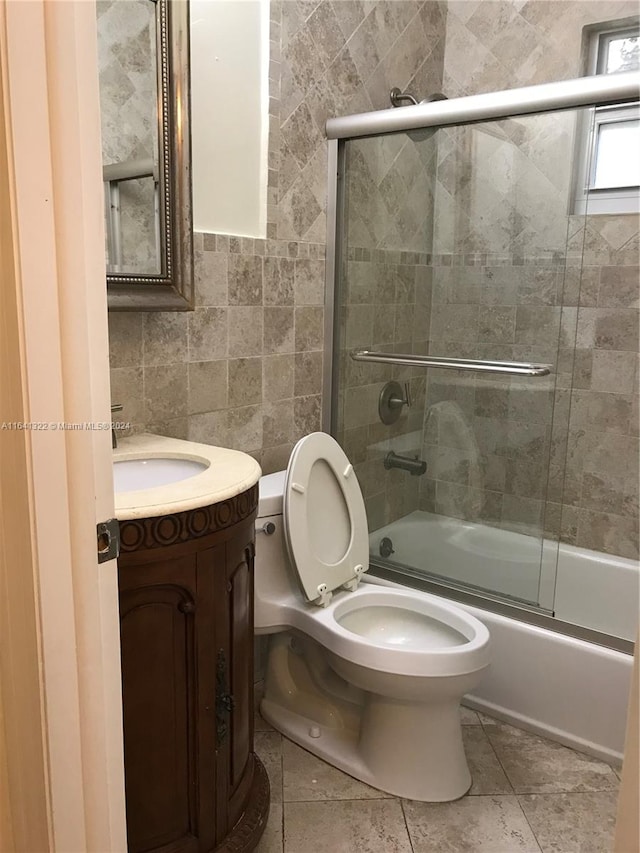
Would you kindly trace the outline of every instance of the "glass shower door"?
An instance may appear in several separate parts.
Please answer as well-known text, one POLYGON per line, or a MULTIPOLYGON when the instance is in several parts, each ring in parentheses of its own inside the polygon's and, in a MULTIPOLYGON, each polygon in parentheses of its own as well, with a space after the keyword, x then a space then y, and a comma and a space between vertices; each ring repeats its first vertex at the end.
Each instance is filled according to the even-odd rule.
POLYGON ((340 283, 338 290, 340 380, 334 404, 336 434, 354 463, 366 498, 373 560, 442 583, 552 611, 569 413, 567 395, 575 352, 576 308, 563 307, 563 292, 579 285, 583 248, 573 236, 581 232, 582 217, 570 214, 574 129, 579 110, 346 141, 340 283), (354 350, 390 355, 408 354, 469 360, 471 369, 447 369, 353 360, 354 350), (487 371, 486 362, 549 364, 547 376, 487 371), (382 423, 380 401, 386 393, 394 402, 394 423, 382 423))

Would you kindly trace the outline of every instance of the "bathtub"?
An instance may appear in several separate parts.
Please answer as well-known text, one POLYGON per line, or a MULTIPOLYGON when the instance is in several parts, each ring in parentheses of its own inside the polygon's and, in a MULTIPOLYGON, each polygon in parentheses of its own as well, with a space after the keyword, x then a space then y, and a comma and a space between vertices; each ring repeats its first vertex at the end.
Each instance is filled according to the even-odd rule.
MULTIPOLYGON (((634 641, 638 625, 639 563, 525 535, 418 511, 370 534, 372 556, 379 554, 380 542, 385 536, 392 541, 392 561, 414 567, 422 565, 433 579, 502 594, 505 598, 532 604, 537 602, 557 619, 634 641)), ((492 635, 493 664, 476 691, 464 701, 473 707, 608 761, 619 761, 622 757, 632 660, 630 655, 522 621, 457 602, 487 625, 492 635)), ((402 585, 370 576, 369 582, 402 585)))

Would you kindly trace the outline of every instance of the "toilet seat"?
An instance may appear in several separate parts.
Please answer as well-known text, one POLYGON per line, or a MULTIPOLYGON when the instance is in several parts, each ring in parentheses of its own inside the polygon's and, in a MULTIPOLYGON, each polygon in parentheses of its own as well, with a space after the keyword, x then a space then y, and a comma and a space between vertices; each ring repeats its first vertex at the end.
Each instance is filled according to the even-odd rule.
POLYGON ((307 599, 323 606, 328 606, 333 591, 341 587, 354 590, 369 564, 369 547, 367 521, 364 501, 353 467, 337 442, 326 433, 313 433, 301 439, 294 447, 287 470, 283 507, 285 539, 291 563, 296 569, 301 586, 307 599))
POLYGON ((353 594, 341 593, 324 609, 309 609, 291 604, 286 609, 286 623, 317 641, 330 652, 352 663, 380 672, 423 677, 460 675, 478 670, 489 664, 489 632, 485 625, 472 615, 443 599, 424 592, 417 593, 366 583, 353 594), (452 645, 445 645, 431 640, 411 646, 384 643, 374 636, 356 633, 342 623, 349 614, 371 612, 373 607, 406 610, 413 622, 423 619, 461 635, 461 643, 452 645))
POLYGON ((309 635, 330 651, 347 661, 379 671, 416 676, 452 675, 475 671, 488 662, 488 630, 477 619, 443 599, 429 594, 378 586, 370 583, 355 589, 369 564, 368 529, 364 501, 353 467, 336 441, 326 433, 313 433, 300 440, 292 451, 284 486, 283 513, 285 541, 291 565, 295 568, 305 597, 325 609, 310 608, 291 598, 282 606, 283 622, 309 635), (405 632, 404 642, 389 642, 384 631, 395 622, 405 632), (340 592, 332 599, 332 593, 342 587, 351 592, 340 592))

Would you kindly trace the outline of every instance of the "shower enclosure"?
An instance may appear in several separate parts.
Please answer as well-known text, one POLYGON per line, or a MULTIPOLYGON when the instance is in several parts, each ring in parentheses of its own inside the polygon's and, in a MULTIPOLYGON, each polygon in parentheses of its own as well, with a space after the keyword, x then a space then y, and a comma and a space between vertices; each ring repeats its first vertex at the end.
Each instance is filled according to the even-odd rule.
MULTIPOLYGON (((627 651, 636 631, 638 590, 637 290, 638 226, 629 187, 639 184, 636 160, 621 148, 609 160, 617 193, 608 213, 594 214, 606 144, 603 115, 638 100, 639 75, 635 71, 425 104, 330 120, 330 230, 327 329, 334 353, 325 375, 326 424, 354 464, 365 498, 370 531, 372 573, 627 651)), ((638 119, 625 113, 629 134, 638 134, 638 119)))

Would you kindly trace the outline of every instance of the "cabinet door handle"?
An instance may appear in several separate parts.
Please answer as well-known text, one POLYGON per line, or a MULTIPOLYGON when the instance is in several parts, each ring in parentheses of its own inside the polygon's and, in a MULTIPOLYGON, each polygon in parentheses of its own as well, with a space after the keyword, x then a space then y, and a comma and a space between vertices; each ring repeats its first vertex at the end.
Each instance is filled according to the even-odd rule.
POLYGON ((191 614, 195 611, 196 607, 194 601, 181 601, 178 605, 178 610, 184 614, 191 614))
POLYGON ((217 658, 216 673, 216 733, 218 745, 221 745, 225 740, 228 734, 228 718, 234 709, 235 704, 233 696, 228 692, 227 681, 227 663, 225 653, 223 649, 219 649, 217 658))

